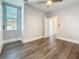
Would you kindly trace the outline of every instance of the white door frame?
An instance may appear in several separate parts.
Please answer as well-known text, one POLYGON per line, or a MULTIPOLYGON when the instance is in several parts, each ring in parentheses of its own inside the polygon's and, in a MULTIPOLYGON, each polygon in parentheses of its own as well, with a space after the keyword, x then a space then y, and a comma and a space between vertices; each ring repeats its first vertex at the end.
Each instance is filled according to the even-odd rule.
POLYGON ((50 17, 48 18, 44 17, 44 37, 50 37, 50 20, 53 20, 53 35, 58 36, 58 16, 52 16, 54 17, 50 17))
POLYGON ((1 2, 0 4, 0 53, 1 53, 3 45, 3 10, 1 2))

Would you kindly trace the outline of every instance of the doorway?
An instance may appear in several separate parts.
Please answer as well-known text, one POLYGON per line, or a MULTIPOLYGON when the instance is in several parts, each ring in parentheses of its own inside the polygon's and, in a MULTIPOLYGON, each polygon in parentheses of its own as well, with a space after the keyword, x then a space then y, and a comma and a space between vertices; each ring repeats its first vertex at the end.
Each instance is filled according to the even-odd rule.
POLYGON ((3 39, 5 43, 13 41, 17 41, 19 39, 15 39, 21 37, 22 36, 21 33, 21 8, 17 6, 12 5, 7 3, 3 3, 3 39))
POLYGON ((52 39, 56 39, 56 38, 58 34, 58 16, 54 16, 49 18, 44 18, 44 38, 50 37, 48 38, 52 39))
POLYGON ((58 35, 58 16, 54 16, 50 18, 50 39, 56 39, 58 35))

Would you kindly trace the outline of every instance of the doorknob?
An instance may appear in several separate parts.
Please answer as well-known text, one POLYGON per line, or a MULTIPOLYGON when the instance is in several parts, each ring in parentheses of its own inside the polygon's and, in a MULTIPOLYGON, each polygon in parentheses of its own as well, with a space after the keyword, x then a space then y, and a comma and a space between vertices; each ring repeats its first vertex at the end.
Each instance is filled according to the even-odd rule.
POLYGON ((3 31, 5 29, 5 25, 3 25, 3 31))

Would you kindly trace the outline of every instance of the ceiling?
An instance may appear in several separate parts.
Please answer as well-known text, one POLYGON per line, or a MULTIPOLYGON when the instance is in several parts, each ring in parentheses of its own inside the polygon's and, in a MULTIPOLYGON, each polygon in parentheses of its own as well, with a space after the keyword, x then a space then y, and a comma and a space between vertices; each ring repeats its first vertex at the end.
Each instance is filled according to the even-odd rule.
MULTIPOLYGON (((28 4, 30 6, 45 12, 51 12, 51 11, 54 11, 63 7, 68 6, 68 5, 71 5, 79 2, 79 0, 63 0, 63 2, 57 2, 52 4, 49 8, 46 7, 47 5, 44 2, 43 4, 31 3, 28 4)), ((38 1, 43 1, 43 0, 29 0, 29 1, 35 1, 38 2, 38 1)), ((26 0, 25 0, 26 1, 26 0)), ((44 1, 45 1, 45 0, 44 1)))

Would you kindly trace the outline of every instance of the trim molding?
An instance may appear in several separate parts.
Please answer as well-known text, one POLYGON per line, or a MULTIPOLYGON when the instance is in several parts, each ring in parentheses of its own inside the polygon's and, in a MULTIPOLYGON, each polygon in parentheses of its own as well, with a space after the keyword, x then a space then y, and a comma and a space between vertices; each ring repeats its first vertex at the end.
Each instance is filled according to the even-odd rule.
POLYGON ((1 54, 3 46, 3 43, 0 43, 0 54, 1 54))
POLYGON ((8 40, 4 40, 3 43, 6 44, 4 43, 9 43, 14 41, 21 40, 22 42, 22 38, 20 37, 18 38, 8 40))
POLYGON ((46 35, 48 36, 43 36, 43 38, 46 38, 51 36, 46 35))
POLYGON ((39 37, 37 37, 29 39, 23 39, 22 42, 25 43, 36 40, 43 38, 45 37, 41 36, 39 37))
POLYGON ((4 40, 3 43, 3 44, 8 43, 15 41, 20 40, 24 43, 36 40, 43 38, 45 37, 41 36, 39 37, 37 37, 29 39, 28 40, 21 37, 13 39, 8 40, 4 40))
POLYGON ((61 37, 56 38, 62 40, 67 41, 73 43, 79 44, 79 40, 72 39, 61 37))

